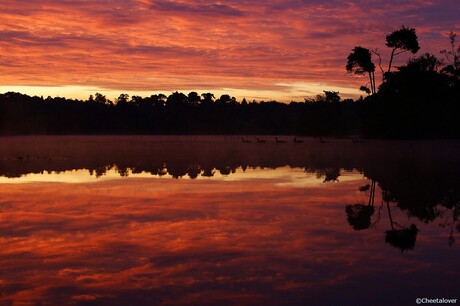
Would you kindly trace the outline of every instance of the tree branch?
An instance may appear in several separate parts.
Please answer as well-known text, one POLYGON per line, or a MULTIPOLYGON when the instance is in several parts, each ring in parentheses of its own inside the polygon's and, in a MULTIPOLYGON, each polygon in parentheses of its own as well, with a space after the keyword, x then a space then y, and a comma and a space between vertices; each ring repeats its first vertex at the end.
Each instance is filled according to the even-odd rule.
POLYGON ((384 70, 382 66, 382 59, 380 53, 378 52, 378 48, 374 49, 376 50, 371 50, 371 52, 377 56, 377 61, 379 68, 380 69, 382 74, 382 79, 384 76, 384 70))
POLYGON ((404 50, 394 53, 395 56, 403 53, 407 52, 407 50, 404 50))

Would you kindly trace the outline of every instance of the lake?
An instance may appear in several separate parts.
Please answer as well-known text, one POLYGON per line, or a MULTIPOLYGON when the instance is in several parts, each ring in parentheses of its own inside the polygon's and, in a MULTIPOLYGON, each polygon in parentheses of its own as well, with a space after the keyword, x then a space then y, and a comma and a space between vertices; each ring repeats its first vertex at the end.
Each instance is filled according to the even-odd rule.
POLYGON ((58 137, 0 137, 0 305, 414 305, 417 298, 459 298, 460 254, 458 243, 460 228, 460 141, 394 141, 372 140, 356 143, 348 139, 306 139, 295 144, 290 137, 280 137, 285 143, 276 143, 274 137, 260 136, 265 142, 258 142, 252 137, 222 136, 64 136, 58 137))

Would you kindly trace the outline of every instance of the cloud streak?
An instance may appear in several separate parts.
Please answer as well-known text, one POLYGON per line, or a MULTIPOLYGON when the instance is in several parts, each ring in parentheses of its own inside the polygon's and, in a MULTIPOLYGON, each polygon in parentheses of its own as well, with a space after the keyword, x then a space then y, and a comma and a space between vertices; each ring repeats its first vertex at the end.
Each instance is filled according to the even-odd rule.
POLYGON ((230 16, 228 17, 242 16, 244 15, 243 11, 236 9, 231 6, 218 3, 214 3, 208 4, 207 2, 203 3, 192 2, 166 1, 151 1, 150 6, 153 10, 160 12, 166 12, 184 14, 194 14, 213 17, 220 16, 230 16))

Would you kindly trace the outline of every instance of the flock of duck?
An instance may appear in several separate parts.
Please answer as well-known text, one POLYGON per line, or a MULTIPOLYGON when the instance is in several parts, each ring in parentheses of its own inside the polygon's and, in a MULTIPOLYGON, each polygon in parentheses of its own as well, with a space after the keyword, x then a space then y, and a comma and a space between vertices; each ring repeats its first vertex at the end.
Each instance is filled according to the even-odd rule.
MULTIPOLYGON (((258 137, 256 137, 255 141, 252 139, 241 137, 241 142, 246 143, 250 143, 254 142, 259 143, 264 143, 268 142, 267 139, 262 139, 258 137)), ((352 142, 355 143, 360 143, 365 141, 360 138, 361 137, 353 136, 355 137, 351 137, 352 142)), ((285 139, 281 139, 277 137, 274 137, 275 141, 275 143, 285 143, 289 141, 285 139)), ((294 136, 292 140, 293 143, 302 143, 305 141, 294 136)), ((326 143, 330 141, 326 140, 322 137, 320 137, 319 140, 320 143, 326 143)))
MULTIPOLYGON (((253 142, 261 143, 270 142, 266 139, 262 139, 258 137, 256 137, 255 141, 254 141, 251 139, 246 138, 242 137, 241 140, 241 141, 245 143, 249 143, 253 142)), ((277 137, 274 137, 275 141, 275 143, 285 143, 288 141, 285 139, 281 139, 277 137)), ((296 137, 295 137, 291 140, 295 143, 302 143, 305 141, 296 137)))

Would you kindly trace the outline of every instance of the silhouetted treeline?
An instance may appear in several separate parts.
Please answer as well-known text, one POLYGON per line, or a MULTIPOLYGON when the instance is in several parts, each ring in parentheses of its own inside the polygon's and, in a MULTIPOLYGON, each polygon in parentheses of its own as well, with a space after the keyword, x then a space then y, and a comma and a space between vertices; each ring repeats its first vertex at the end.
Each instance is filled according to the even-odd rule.
POLYGON ((338 93, 328 92, 313 99, 307 99, 303 102, 292 102, 287 104, 274 101, 264 102, 239 102, 234 98, 224 94, 216 100, 211 93, 200 95, 194 92, 187 94, 175 92, 168 96, 162 95, 153 95, 149 97, 129 96, 123 94, 114 102, 107 100, 105 96, 96 93, 96 98, 90 97, 86 101, 61 98, 53 98, 31 97, 23 94, 10 92, 0 95, 0 135, 70 134, 237 134, 327 136, 336 136, 361 135, 366 137, 403 138, 456 138, 460 136, 460 74, 449 74, 444 71, 433 56, 426 54, 419 58, 412 59, 406 66, 399 67, 398 71, 385 74, 385 80, 380 86, 378 92, 363 99, 342 101, 338 93))
POLYGON ((358 105, 350 101, 330 103, 326 101, 294 103, 286 104, 273 101, 267 102, 237 102, 235 98, 224 95, 217 99, 210 93, 199 96, 195 91, 186 95, 176 91, 167 97, 161 94, 145 97, 122 95, 114 102, 97 93, 95 98, 91 97, 85 101, 60 98, 50 98, 32 97, 18 93, 8 92, 0 96, 0 133, 4 135, 9 134, 287 134, 310 135, 345 135, 351 131, 358 129, 360 123, 358 119, 358 105))

